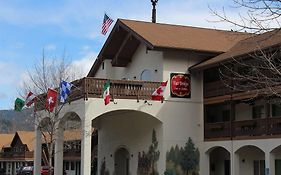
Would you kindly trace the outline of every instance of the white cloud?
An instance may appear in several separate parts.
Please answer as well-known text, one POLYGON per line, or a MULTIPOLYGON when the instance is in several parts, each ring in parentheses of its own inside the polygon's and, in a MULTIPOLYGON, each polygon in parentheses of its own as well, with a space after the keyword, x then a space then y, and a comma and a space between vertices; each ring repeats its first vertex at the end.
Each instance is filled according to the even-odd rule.
POLYGON ((87 53, 81 58, 76 60, 71 63, 71 68, 76 71, 80 72, 82 77, 86 76, 90 70, 96 59, 97 55, 97 53, 91 51, 87 53))

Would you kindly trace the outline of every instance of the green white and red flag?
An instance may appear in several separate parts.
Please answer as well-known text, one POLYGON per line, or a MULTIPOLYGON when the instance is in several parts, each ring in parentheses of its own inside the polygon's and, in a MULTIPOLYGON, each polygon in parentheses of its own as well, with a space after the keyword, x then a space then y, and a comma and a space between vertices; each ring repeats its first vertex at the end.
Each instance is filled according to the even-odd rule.
POLYGON ((103 92, 103 97, 105 105, 109 104, 110 102, 110 84, 109 80, 107 80, 104 85, 103 92))

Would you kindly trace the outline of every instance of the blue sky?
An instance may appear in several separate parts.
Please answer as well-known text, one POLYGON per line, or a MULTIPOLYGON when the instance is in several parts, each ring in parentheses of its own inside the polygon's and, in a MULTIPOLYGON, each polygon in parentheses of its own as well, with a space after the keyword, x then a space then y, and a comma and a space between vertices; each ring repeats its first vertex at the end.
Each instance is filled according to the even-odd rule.
MULTIPOLYGON (((27 70, 31 69, 41 57, 43 48, 48 58, 60 58, 65 50, 67 61, 81 68, 85 76, 89 70, 107 37, 101 34, 101 25, 105 11, 115 21, 119 18, 131 19, 147 21, 151 21, 151 4, 150 0, 83 0, 76 1, 70 0, 51 0, 47 1, 29 0, 0 0, 0 102, 0 109, 12 109, 14 101, 20 90, 20 84, 27 70)), ((221 11, 224 6, 228 12, 229 16, 235 16, 237 9, 228 10, 231 5, 231 0, 226 0, 159 0, 157 6, 157 22, 222 29, 231 29, 230 24, 210 22, 218 19, 210 13, 208 6, 221 11)))

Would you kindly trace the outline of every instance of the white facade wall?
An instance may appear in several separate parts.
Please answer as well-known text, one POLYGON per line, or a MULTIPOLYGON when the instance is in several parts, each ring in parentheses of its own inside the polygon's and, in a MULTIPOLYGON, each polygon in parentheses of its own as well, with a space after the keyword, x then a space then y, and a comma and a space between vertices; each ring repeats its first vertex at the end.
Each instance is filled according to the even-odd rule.
POLYGON ((145 69, 151 71, 152 77, 151 81, 162 81, 163 69, 163 61, 162 52, 158 51, 155 51, 147 50, 145 45, 141 44, 137 50, 136 51, 132 58, 132 61, 129 63, 124 72, 124 75, 127 79, 134 80, 134 79, 139 80, 141 79, 141 74, 145 69))
MULTIPOLYGON (((190 136, 197 147, 201 148, 200 147, 203 140, 204 123, 203 96, 203 79, 202 75, 199 71, 198 73, 191 74, 191 98, 188 99, 184 98, 174 98, 170 97, 170 84, 168 84, 165 94, 167 98, 167 107, 165 111, 162 115, 166 116, 164 122, 164 135, 163 135, 165 142, 164 147, 166 151, 170 150, 171 146, 175 146, 177 144, 180 146, 184 146, 190 136)), ((178 52, 164 52, 163 57, 164 57, 164 61, 163 80, 170 80, 170 73, 189 73, 188 70, 189 67, 203 60, 194 54, 190 53, 178 52)))

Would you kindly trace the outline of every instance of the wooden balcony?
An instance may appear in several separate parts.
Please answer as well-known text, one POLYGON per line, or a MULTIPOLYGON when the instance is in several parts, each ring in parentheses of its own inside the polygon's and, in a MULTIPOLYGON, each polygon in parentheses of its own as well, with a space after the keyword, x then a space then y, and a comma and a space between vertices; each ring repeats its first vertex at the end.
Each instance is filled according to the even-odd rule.
POLYGON ((236 121, 229 122, 209 123, 205 123, 204 130, 204 136, 205 140, 220 140, 241 139, 250 139, 265 138, 280 137, 281 139, 281 117, 275 117, 273 118, 265 118, 252 120, 236 121))
POLYGON ((12 160, 23 159, 21 160, 28 159, 32 159, 34 155, 34 152, 32 151, 28 151, 24 152, 4 152, 0 153, 0 160, 3 159, 8 160, 6 159, 10 160, 12 160))
POLYGON ((204 83, 204 98, 208 98, 213 97, 226 95, 231 93, 231 89, 227 87, 220 81, 214 81, 216 82, 204 83))
MULTIPOLYGON (((110 93, 111 99, 126 99, 147 100, 151 100, 151 95, 156 88, 158 88, 161 84, 161 82, 140 81, 134 80, 110 80, 110 93)), ((86 77, 72 82, 74 86, 71 91, 71 93, 68 100, 71 102, 79 99, 83 99, 87 100, 89 98, 102 98, 102 96, 104 84, 107 80, 108 79, 101 79, 90 77, 86 77)), ((46 94, 43 94, 38 97, 43 100, 40 100, 43 104, 37 103, 36 109, 40 110, 44 109, 44 103, 46 98, 46 94)))

